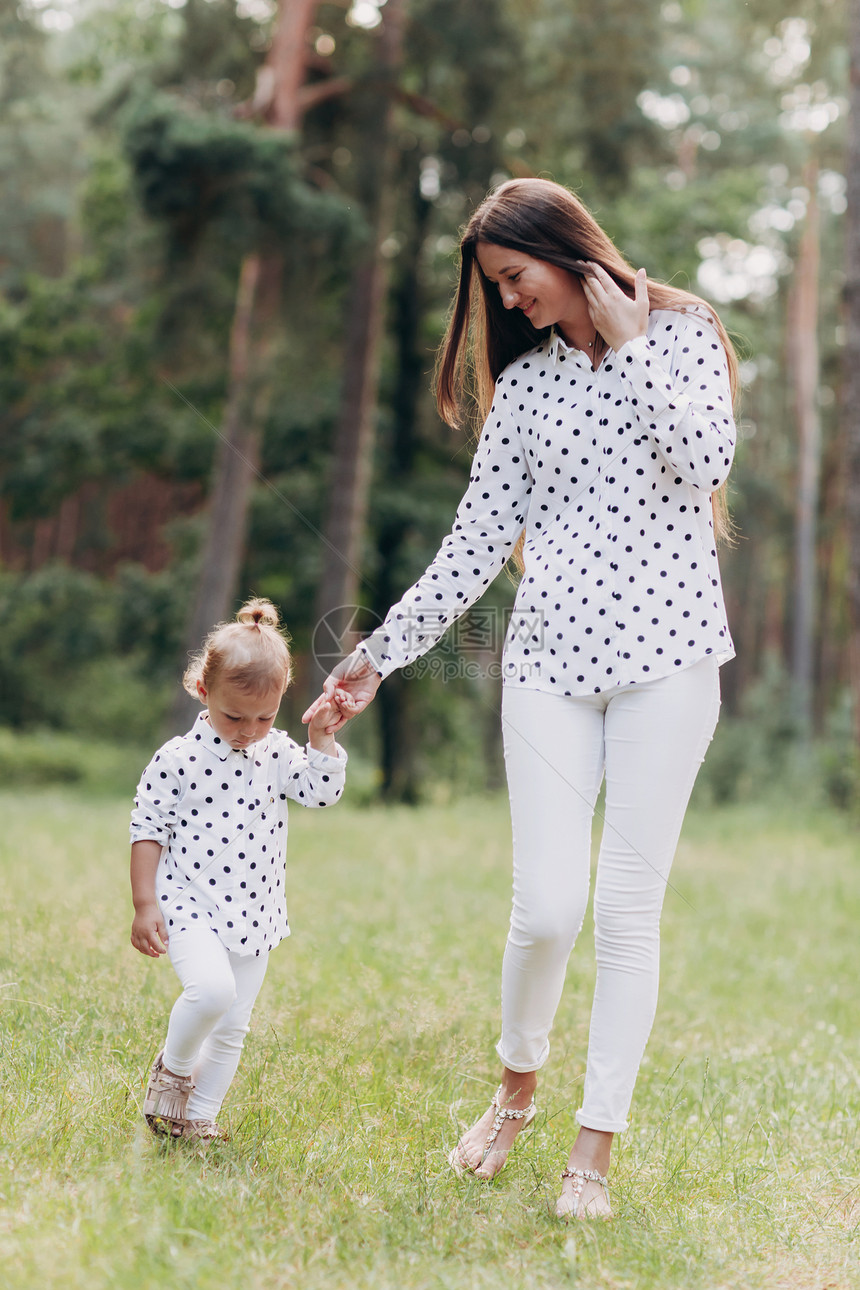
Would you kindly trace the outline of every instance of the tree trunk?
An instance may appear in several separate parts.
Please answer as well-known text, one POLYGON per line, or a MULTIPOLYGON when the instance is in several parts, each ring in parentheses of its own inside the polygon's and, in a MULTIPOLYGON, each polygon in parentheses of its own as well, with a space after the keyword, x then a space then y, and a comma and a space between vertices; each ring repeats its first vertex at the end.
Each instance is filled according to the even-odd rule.
POLYGON ((819 360, 818 337, 820 238, 818 197, 818 163, 811 157, 804 170, 804 183, 809 193, 805 225, 800 244, 789 318, 791 363, 798 434, 798 466, 795 519, 795 552, 792 663, 797 718, 803 737, 811 736, 816 616, 816 545, 821 446, 821 433, 818 406, 819 360))
MULTIPOLYGON (((397 368, 392 400, 391 448, 386 477, 393 495, 414 486, 413 473, 417 442, 418 403, 428 359, 419 349, 420 322, 424 314, 424 293, 421 283, 420 264, 431 208, 420 192, 417 152, 407 160, 407 180, 413 198, 408 240, 400 253, 398 278, 393 295, 393 330, 396 340, 397 368)), ((420 798, 420 779, 417 754, 419 744, 414 735, 414 690, 400 672, 396 672, 382 685, 377 698, 381 740, 382 797, 414 805, 420 798)), ((395 585, 394 571, 413 521, 402 506, 395 506, 379 527, 377 543, 378 573, 374 587, 373 608, 381 618, 404 589, 395 585)))
MULTIPOLYGON (((402 61, 404 0, 389 0, 384 9, 377 68, 366 102, 357 104, 365 146, 362 161, 362 204, 370 230, 366 252, 355 272, 347 304, 347 325, 339 415, 335 432, 324 534, 326 540, 323 567, 316 603, 316 622, 327 621, 327 639, 333 633, 340 641, 344 654, 352 649, 356 639, 354 606, 359 602, 365 526, 372 467, 386 281, 386 263, 381 247, 390 229, 395 193, 392 177, 393 147, 391 137, 394 97, 392 92, 402 61)), ((315 694, 328 668, 318 664, 308 682, 315 694)))
MULTIPOLYGON (((262 433, 268 404, 266 372, 268 343, 267 328, 273 326, 280 286, 280 256, 251 253, 242 261, 229 346, 229 377, 223 423, 216 454, 198 579, 186 635, 186 652, 195 652, 212 626, 229 615, 238 584, 245 549, 248 516, 254 479, 259 470, 262 433)), ((253 110, 271 126, 288 132, 297 129, 301 116, 300 92, 305 72, 305 36, 318 0, 281 0, 278 21, 269 54, 261 70, 253 110)), ((185 729, 198 704, 179 689, 168 717, 171 734, 185 729)))
POLYGON ((851 623, 851 641, 850 654, 856 739, 860 745, 860 0, 852 0, 849 6, 850 102, 846 163, 847 193, 848 202, 845 226, 845 265, 846 271, 845 304, 846 341, 845 345, 842 406, 843 432, 846 451, 846 503, 848 534, 848 595, 851 623))
POLYGON ((303 108, 301 93, 306 73, 306 35, 319 0, 280 0, 278 21, 265 65, 273 81, 270 103, 264 117, 271 126, 284 131, 297 130, 300 124, 303 108))

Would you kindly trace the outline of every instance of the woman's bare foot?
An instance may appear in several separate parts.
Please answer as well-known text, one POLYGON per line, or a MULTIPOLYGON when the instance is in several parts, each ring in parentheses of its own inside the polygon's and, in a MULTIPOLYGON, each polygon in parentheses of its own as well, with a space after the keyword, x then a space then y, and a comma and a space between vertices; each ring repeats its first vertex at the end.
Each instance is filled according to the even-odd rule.
POLYGON ((537 1082, 536 1072, 518 1073, 505 1069, 497 1099, 484 1114, 460 1139, 449 1157, 452 1167, 459 1172, 470 1172, 478 1179, 488 1181, 495 1177, 504 1166, 509 1151, 517 1134, 533 1117, 533 1097, 537 1082), (494 1137, 494 1129, 499 1118, 501 1122, 494 1137))
MULTIPOLYGON (((607 1193, 602 1182, 595 1178, 575 1173, 574 1177, 563 1177, 562 1190, 556 1206, 556 1215, 561 1218, 610 1218, 612 1213, 607 1193)), ((608 1174, 613 1134, 582 1127, 570 1155, 567 1168, 571 1171, 581 1171, 586 1174, 597 1174, 600 1179, 608 1174)))

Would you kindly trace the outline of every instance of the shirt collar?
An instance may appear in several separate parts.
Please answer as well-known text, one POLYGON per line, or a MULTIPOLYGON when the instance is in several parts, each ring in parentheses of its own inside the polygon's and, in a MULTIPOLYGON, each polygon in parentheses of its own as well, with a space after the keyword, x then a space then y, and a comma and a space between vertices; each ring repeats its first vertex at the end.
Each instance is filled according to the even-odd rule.
POLYGON ((234 749, 226 742, 217 735, 207 720, 206 711, 199 713, 189 734, 193 738, 200 742, 220 760, 225 761, 231 756, 241 757, 245 759, 259 751, 265 751, 268 739, 252 744, 246 749, 234 749))
POLYGON ((547 340, 547 357, 555 365, 562 363, 573 363, 578 366, 592 366, 592 358, 587 352, 567 344, 557 330, 553 328, 547 340))

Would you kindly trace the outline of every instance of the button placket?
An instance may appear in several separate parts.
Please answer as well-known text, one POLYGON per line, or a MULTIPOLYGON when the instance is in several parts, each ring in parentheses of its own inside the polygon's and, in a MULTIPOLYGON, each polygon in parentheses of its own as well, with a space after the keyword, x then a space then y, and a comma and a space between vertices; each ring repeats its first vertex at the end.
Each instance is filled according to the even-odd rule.
POLYGON ((245 803, 246 820, 238 822, 235 849, 235 871, 232 884, 233 904, 236 910, 235 924, 242 944, 247 948, 250 919, 247 907, 244 918, 242 914, 243 905, 247 906, 248 881, 250 872, 247 849, 243 844, 245 838, 252 834, 256 822, 255 767, 256 757, 244 752, 245 772, 243 779, 243 788, 245 803))
POLYGON ((614 585, 609 576, 608 537, 608 509, 611 499, 606 487, 606 428, 603 424, 600 374, 603 370, 602 366, 593 375, 588 394, 594 427, 593 434, 596 469, 594 483, 596 494, 594 499, 595 519, 592 554, 593 585, 597 603, 595 607, 595 650, 599 657, 607 647, 611 651, 615 634, 615 601, 613 595, 614 585))

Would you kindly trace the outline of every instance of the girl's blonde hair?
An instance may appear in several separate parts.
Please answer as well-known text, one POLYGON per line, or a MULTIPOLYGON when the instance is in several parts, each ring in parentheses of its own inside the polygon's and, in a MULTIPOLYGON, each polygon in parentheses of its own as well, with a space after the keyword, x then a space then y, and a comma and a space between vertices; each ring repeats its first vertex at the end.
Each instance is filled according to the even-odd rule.
POLYGON ((188 693, 197 698, 197 684, 201 681, 208 692, 216 681, 226 681, 255 696, 266 694, 280 687, 280 694, 284 693, 290 684, 292 669, 287 633, 280 626, 278 611, 268 599, 254 598, 245 603, 237 614, 235 622, 219 624, 210 631, 200 651, 193 657, 183 677, 183 686, 188 693))
MULTIPOLYGON (((473 214, 460 241, 461 260, 459 282, 446 333, 439 352, 436 371, 436 396, 440 415, 450 426, 459 427, 468 419, 467 405, 476 406, 482 424, 489 413, 496 379, 513 360, 537 346, 551 329, 536 329, 519 309, 506 310, 496 287, 485 278, 477 261, 477 245, 485 242, 509 248, 583 276, 582 260, 600 264, 630 298, 635 295, 635 272, 580 200, 564 186, 549 180, 525 178, 507 181, 486 198, 473 214)), ((738 365, 734 347, 720 319, 710 305, 692 293, 648 279, 649 308, 703 314, 715 328, 726 354, 732 399, 737 395, 738 365)), ((717 535, 727 535, 730 530, 724 487, 712 495, 717 535)), ((598 358, 608 347, 598 335, 594 351, 598 358)))

